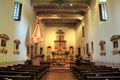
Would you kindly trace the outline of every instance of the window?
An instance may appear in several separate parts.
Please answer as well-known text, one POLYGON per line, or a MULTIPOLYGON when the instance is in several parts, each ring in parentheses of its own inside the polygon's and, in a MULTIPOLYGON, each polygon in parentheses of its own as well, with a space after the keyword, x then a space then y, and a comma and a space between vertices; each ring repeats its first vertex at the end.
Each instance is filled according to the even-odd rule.
POLYGON ((102 2, 100 3, 99 4, 100 17, 101 22, 102 21, 106 21, 107 19, 107 7, 106 2, 102 2))
POLYGON ((15 2, 14 5, 14 10, 13 19, 16 21, 20 21, 21 13, 22 4, 17 2, 15 2))

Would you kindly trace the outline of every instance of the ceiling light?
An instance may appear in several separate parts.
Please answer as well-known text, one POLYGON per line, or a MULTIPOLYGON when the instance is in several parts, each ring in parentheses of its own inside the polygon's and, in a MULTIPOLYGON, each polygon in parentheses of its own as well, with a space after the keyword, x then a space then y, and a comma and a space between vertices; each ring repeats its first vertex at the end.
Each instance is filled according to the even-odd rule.
POLYGON ((70 5, 71 6, 73 6, 72 2, 70 5))

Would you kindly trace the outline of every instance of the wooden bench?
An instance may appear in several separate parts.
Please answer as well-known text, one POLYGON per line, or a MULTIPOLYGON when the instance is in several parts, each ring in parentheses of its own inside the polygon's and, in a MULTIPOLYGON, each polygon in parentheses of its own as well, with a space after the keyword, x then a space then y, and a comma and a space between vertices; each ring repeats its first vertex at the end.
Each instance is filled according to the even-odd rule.
POLYGON ((4 74, 5 75, 9 75, 7 76, 11 75, 14 76, 12 75, 21 76, 29 76, 33 79, 38 80, 42 78, 45 74, 47 72, 47 68, 49 67, 45 66, 39 66, 31 65, 27 65, 21 64, 23 65, 15 65, 6 67, 0 68, 0 74, 3 75, 4 74))
POLYGON ((0 80, 34 80, 29 76, 20 76, 16 75, 18 76, 14 75, 1 75, 0 73, 0 80))
POLYGON ((83 76, 85 80, 87 77, 91 77, 102 76, 120 76, 120 72, 119 68, 115 68, 104 66, 90 66, 92 67, 86 66, 74 66, 76 65, 72 66, 72 68, 71 68, 73 73, 74 73, 78 80, 80 79, 81 80, 81 76, 83 79, 83 76))
POLYGON ((83 80, 120 80, 120 76, 103 76, 95 77, 92 76, 88 77, 85 79, 83 80))

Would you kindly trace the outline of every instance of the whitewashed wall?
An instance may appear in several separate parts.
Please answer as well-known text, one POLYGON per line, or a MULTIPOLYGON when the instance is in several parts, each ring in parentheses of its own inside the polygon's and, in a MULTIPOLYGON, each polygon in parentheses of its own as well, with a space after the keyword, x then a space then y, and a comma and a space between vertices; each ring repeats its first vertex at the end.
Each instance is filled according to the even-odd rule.
MULTIPOLYGON (((112 55, 113 54, 112 52, 112 48, 113 46, 111 41, 110 40, 111 36, 115 35, 117 35, 115 34, 120 35, 120 24, 119 20, 120 16, 119 13, 120 15, 120 4, 119 6, 120 0, 107 0, 108 20, 106 21, 100 21, 99 14, 98 0, 92 0, 90 9, 86 15, 84 22, 85 20, 85 37, 84 42, 85 40, 84 46, 86 42, 87 43, 89 43, 89 46, 92 40, 94 44, 94 47, 93 60, 97 62, 100 62, 112 64, 114 63, 115 65, 119 65, 120 61, 120 54, 112 55), (100 50, 99 41, 102 40, 106 41, 106 56, 100 56, 100 50)), ((83 44, 82 41, 83 43, 81 36, 80 37, 77 37, 77 43, 79 43, 83 48, 83 44), (80 44, 79 42, 80 39, 80 44)), ((77 36, 79 36, 80 33, 81 35, 81 25, 77 28, 76 32, 77 30, 77 36)))
POLYGON ((0 11, 1 9, 0 16, 0 34, 7 34, 10 38, 10 39, 7 43, 7 48, 8 52, 7 54, 1 53, 0 54, 0 64, 8 63, 13 62, 20 61, 24 61, 26 58, 26 48, 25 43, 26 35, 28 27, 29 27, 29 31, 30 31, 29 35, 31 35, 34 27, 35 27, 36 16, 34 12, 33 13, 33 9, 30 5, 30 4, 29 0, 15 0, 16 1, 20 2, 21 4, 22 2, 22 10, 21 17, 21 21, 14 21, 12 17, 13 17, 14 5, 14 0, 7 0, 0 0, 0 11), (15 39, 19 39, 21 42, 19 49, 20 47, 20 54, 14 55, 13 54, 14 41, 15 39))

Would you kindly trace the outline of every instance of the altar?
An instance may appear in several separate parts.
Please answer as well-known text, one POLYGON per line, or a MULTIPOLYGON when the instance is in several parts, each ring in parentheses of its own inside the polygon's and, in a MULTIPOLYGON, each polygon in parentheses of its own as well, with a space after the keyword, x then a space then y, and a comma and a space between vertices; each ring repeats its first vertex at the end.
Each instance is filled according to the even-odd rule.
MULTIPOLYGON (((52 53, 52 61, 53 63, 63 64, 66 63, 67 61, 70 61, 73 60, 73 46, 71 50, 71 46, 69 47, 70 48, 69 51, 66 49, 66 43, 68 42, 66 40, 64 40, 64 32, 60 29, 56 32, 56 40, 54 40, 54 51, 51 52, 52 53), (72 50, 72 51, 71 51, 72 50)), ((48 50, 49 48, 51 49, 51 47, 49 45, 48 50)), ((50 53, 50 52, 49 52, 50 53)))
POLYGON ((62 63, 66 63, 65 62, 66 59, 65 54, 55 54, 54 57, 54 62, 62 63))

